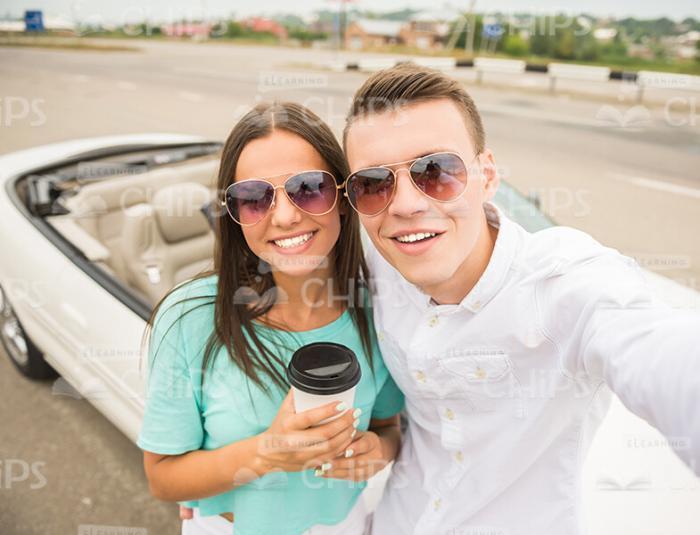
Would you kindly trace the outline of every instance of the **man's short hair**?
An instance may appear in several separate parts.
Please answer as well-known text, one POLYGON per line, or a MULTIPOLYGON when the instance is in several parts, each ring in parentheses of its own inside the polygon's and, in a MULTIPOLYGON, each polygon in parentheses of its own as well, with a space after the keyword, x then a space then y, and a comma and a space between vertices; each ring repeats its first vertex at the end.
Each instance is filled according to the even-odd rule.
POLYGON ((485 135, 481 117, 473 101, 460 82, 437 70, 419 66, 413 63, 401 63, 393 67, 376 72, 365 81, 355 94, 348 114, 343 132, 343 147, 346 148, 347 134, 355 118, 398 109, 403 106, 418 102, 444 98, 450 99, 461 112, 471 136, 477 152, 483 151, 485 144, 485 135))

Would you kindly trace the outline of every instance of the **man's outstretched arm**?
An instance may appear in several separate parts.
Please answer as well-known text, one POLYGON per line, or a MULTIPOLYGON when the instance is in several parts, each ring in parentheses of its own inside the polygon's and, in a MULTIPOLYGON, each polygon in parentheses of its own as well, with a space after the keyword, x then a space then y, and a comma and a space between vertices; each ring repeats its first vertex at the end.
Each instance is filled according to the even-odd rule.
POLYGON ((588 379, 605 381, 629 410, 643 418, 669 438, 677 454, 700 476, 700 313, 696 310, 672 308, 658 300, 649 289, 640 268, 629 259, 611 250, 597 258, 590 259, 545 284, 550 287, 543 292, 544 306, 551 303, 550 313, 559 316, 546 323, 557 325, 553 337, 560 347, 564 368, 588 379))

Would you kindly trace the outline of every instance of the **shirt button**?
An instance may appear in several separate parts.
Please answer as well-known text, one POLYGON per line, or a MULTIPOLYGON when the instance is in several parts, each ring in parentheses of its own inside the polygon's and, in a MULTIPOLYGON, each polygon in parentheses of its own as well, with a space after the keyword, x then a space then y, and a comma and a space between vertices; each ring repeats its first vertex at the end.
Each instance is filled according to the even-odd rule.
POLYGON ((486 373, 484 369, 480 367, 477 367, 476 370, 475 374, 477 378, 482 379, 483 379, 486 377, 486 373))
POLYGON ((452 410, 448 408, 444 410, 444 413, 446 418, 450 420, 453 420, 454 418, 454 414, 452 410))
POLYGON ((429 322, 429 326, 431 327, 435 327, 438 323, 438 316, 434 316, 430 318, 429 322))
POLYGON ((461 463, 464 459, 463 452, 460 450, 455 453, 455 458, 457 462, 461 463))
POLYGON ((437 498, 439 499, 435 499, 433 503, 434 509, 436 511, 440 509, 441 503, 441 499, 437 498))
POLYGON ((378 340, 381 341, 379 342, 384 341, 385 337, 383 332, 380 332, 378 335, 378 340))
POLYGON ((477 310, 481 308, 482 304, 481 301, 478 300, 473 303, 473 308, 477 310))
POLYGON ((424 383, 426 379, 426 377, 424 372, 419 370, 415 374, 416 380, 422 383, 424 383))

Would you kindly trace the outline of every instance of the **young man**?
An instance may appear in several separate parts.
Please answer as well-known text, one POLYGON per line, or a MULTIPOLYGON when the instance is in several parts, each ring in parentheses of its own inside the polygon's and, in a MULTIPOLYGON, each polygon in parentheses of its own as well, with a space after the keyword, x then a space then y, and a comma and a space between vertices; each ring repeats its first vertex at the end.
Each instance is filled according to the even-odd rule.
POLYGON ((499 183, 494 156, 485 145, 484 131, 476 106, 460 84, 439 72, 406 64, 372 75, 355 95, 344 133, 344 144, 352 172, 346 190, 373 244, 366 251, 375 282, 375 323, 386 364, 406 397, 409 425, 400 456, 374 518, 374 535, 496 533, 500 535, 573 534, 582 532, 580 493, 581 467, 595 428, 601 422, 613 391, 629 409, 686 447, 677 453, 700 474, 700 315, 663 306, 650 295, 634 262, 575 229, 558 227, 531 234, 509 219, 491 203, 499 183))

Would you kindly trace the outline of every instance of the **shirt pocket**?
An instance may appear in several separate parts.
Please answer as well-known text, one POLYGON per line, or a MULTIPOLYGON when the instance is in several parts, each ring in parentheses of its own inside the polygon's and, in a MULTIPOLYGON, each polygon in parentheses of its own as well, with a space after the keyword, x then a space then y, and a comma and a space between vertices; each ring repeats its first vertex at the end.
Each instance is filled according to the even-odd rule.
POLYGON ((453 351, 446 355, 438 356, 433 371, 436 381, 443 387, 445 399, 456 399, 468 401, 467 405, 475 412, 488 412, 519 405, 522 400, 522 388, 513 368, 509 355, 503 351, 478 349, 465 349, 457 351, 453 351))
POLYGON ((498 350, 490 350, 467 348, 437 356, 431 369, 432 381, 441 387, 442 397, 437 408, 437 414, 441 423, 440 430, 441 442, 446 449, 460 449, 486 443, 491 438, 512 424, 512 418, 523 418, 525 413, 521 387, 508 354, 498 350))

